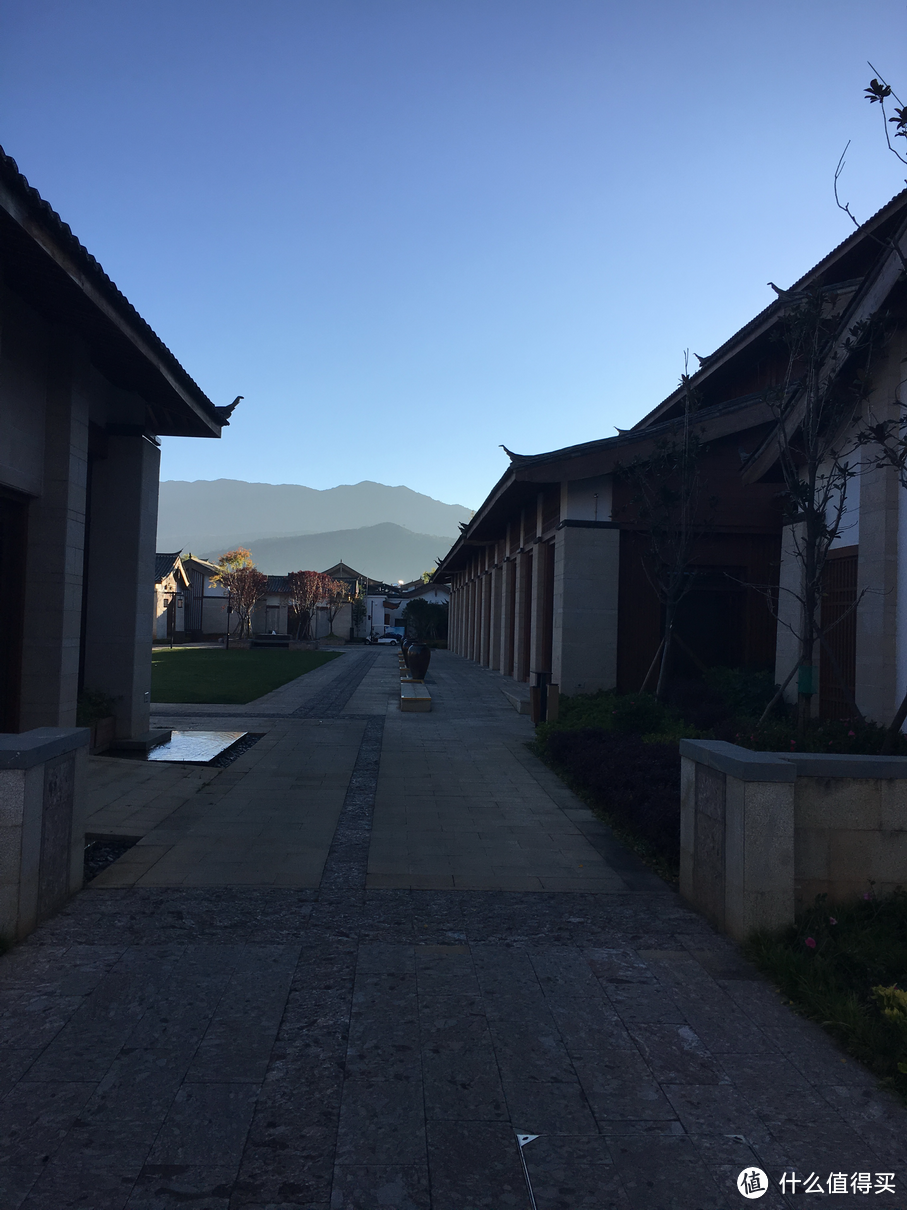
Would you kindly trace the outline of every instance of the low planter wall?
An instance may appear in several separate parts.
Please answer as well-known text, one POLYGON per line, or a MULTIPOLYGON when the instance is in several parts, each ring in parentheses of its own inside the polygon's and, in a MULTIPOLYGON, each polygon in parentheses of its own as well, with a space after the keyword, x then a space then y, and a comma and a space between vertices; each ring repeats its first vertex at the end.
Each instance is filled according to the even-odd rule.
POLYGON ((682 740, 680 893, 721 929, 740 941, 756 929, 778 927, 791 923, 797 910, 825 892, 833 902, 858 897, 872 881, 880 894, 907 883, 907 759, 900 757, 772 753, 754 752, 725 742, 682 740))
POLYGON ((41 728, 20 734, 0 734, 0 934, 9 939, 22 939, 83 886, 85 777, 90 731, 86 728, 41 728))

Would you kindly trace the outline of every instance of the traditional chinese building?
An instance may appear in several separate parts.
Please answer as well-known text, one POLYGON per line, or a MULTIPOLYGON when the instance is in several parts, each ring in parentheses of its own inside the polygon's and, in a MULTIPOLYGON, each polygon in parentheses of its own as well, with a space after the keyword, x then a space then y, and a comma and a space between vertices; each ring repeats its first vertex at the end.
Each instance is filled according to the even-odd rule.
POLYGON ((117 735, 130 738, 148 731, 155 572, 155 542, 161 435, 219 438, 228 410, 216 408, 60 218, 19 173, 15 162, 0 151, 0 583, 0 731, 17 732, 43 726, 73 726, 82 688, 109 695, 116 703, 117 735))
MULTIPOLYGON (((786 384, 785 416, 796 419, 804 384, 791 379, 781 328, 791 301, 817 290, 833 300, 838 328, 828 345, 842 391, 863 375, 873 389, 852 416, 851 435, 865 425, 901 415, 907 336, 907 190, 897 196, 711 355, 689 379, 628 431, 615 436, 535 455, 509 454, 511 463, 435 573, 451 587, 450 646, 459 653, 521 681, 545 672, 568 694, 605 689, 639 691, 659 650, 664 631, 663 608, 646 572, 649 540, 626 469, 678 436, 691 390, 696 398, 695 427, 701 450, 700 474, 707 489, 699 501, 689 589, 675 624, 679 669, 693 674, 715 664, 772 669, 783 682, 797 658, 789 626, 783 624, 795 608, 798 572, 784 510, 785 485, 778 464, 778 390, 786 384), (884 320, 884 335, 866 361, 847 355, 849 334, 871 319, 884 320)), ((894 468, 874 468, 871 450, 855 451, 846 517, 829 554, 822 607, 829 637, 816 656, 816 710, 842 718, 853 696, 868 718, 890 720, 907 683, 907 495, 894 468)))

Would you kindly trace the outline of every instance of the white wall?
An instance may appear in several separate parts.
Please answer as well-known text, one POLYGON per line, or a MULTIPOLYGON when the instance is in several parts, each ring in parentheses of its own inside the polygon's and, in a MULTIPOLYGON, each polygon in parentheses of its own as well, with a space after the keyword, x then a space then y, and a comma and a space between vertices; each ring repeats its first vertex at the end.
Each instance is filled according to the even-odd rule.
POLYGON ((367 596, 367 617, 366 632, 368 636, 375 632, 379 636, 384 634, 389 626, 399 626, 403 624, 401 616, 403 602, 397 604, 397 609, 387 609, 384 603, 387 599, 393 601, 394 598, 389 598, 383 595, 367 596), (389 614, 389 622, 386 626, 384 621, 385 614, 389 614))

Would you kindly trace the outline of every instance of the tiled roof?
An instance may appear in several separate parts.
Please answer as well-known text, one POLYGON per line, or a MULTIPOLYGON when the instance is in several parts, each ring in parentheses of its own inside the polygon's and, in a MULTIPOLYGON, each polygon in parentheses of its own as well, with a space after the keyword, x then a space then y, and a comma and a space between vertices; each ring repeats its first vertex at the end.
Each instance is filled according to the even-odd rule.
POLYGON ((39 246, 43 246, 34 228, 40 225, 60 249, 71 257, 80 273, 99 292, 114 311, 136 332, 155 355, 175 381, 216 424, 222 426, 225 422, 219 408, 208 398, 168 348, 108 276, 99 263, 78 240, 69 226, 21 173, 15 160, 0 147, 0 181, 36 223, 21 224, 39 246))
POLYGON ((182 551, 178 551, 173 553, 156 553, 155 558, 155 582, 158 583, 173 571, 182 551))
MULTIPOLYGON (((888 223, 907 207, 907 188, 897 194, 791 285, 785 293, 790 293, 806 289, 820 282, 823 273, 857 247, 864 240, 877 238, 872 230, 888 223)), ((737 347, 741 347, 773 317, 782 315, 784 310, 783 301, 776 297, 761 311, 735 332, 705 358, 702 365, 689 378, 694 386, 704 379, 715 364, 737 347)), ((648 427, 651 418, 657 418, 666 405, 675 403, 682 393, 677 388, 633 426, 633 430, 648 427)), ((842 285, 840 279, 832 278, 834 285, 842 285)), ((826 279, 825 286, 831 285, 826 279)))

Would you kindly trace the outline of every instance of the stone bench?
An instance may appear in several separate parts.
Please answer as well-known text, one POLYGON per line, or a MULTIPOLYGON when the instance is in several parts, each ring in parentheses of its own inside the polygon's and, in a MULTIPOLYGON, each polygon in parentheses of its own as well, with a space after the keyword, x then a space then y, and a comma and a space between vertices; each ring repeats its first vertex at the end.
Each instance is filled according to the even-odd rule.
POLYGON ((430 693, 423 682, 413 681, 403 681, 400 687, 400 710, 406 712, 430 712, 432 707, 430 693))

